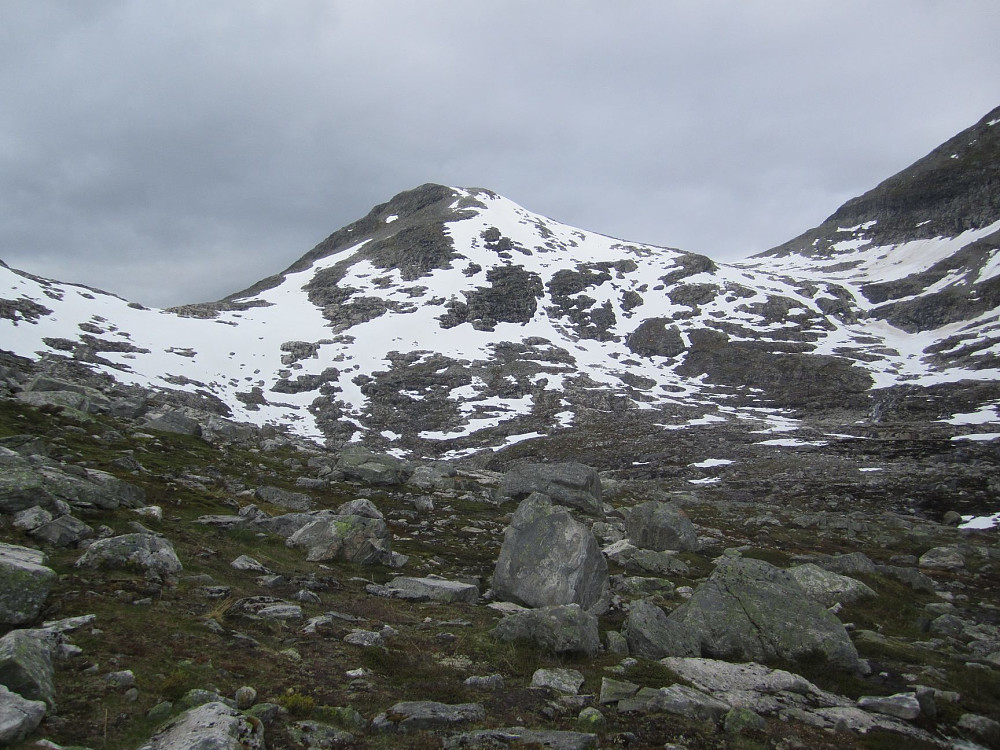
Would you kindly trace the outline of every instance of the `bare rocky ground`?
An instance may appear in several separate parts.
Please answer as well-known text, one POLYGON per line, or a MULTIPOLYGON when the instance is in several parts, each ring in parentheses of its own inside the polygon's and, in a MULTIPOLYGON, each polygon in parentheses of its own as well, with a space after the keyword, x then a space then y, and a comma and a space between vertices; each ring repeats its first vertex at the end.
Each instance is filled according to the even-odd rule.
MULTIPOLYGON (((758 445, 743 435, 712 425, 643 443, 627 466, 614 466, 614 438, 597 433, 514 447, 488 461, 406 466, 385 457, 329 451, 273 433, 226 426, 190 412, 124 407, 140 396, 110 393, 99 409, 18 399, 25 378, 9 367, 0 412, 0 542, 41 551, 50 571, 37 612, 20 601, 8 606, 8 634, 43 629, 53 663, 51 696, 23 687, 0 665, 0 681, 31 704, 7 740, 11 747, 187 748, 176 736, 199 722, 232 727, 233 736, 210 747, 466 747, 791 748, 1000 747, 1000 548, 997 531, 960 531, 947 511, 987 508, 996 497, 994 448, 956 443, 932 428, 913 435, 903 422, 858 428, 849 438, 817 424, 817 445, 784 450, 758 445), (518 500, 502 497, 505 473, 520 460, 580 460, 600 470, 602 510, 570 508, 569 515, 603 546, 609 583, 604 606, 592 605, 600 647, 561 649, 540 638, 503 641, 493 632, 506 615, 495 607, 492 578, 518 500), (856 669, 835 668, 816 651, 760 658, 767 666, 727 667, 751 661, 713 653, 681 654, 674 639, 654 654, 641 645, 639 612, 674 621, 730 566, 761 560, 785 572, 806 564, 846 574, 875 592, 852 602, 838 589, 822 605, 846 631, 859 659, 856 669), (638 541, 631 508, 647 502, 667 503, 692 522, 696 543, 646 556, 622 552, 621 538, 638 541), (329 540, 288 546, 304 510, 365 528, 330 554, 329 540), (116 564, 109 546, 126 536, 141 547, 116 564), (735 461, 710 469, 691 466, 708 457, 735 461), (402 584, 398 576, 452 582, 402 584), (157 734, 171 720, 176 735, 157 734)), ((31 587, 12 575, 2 580, 5 599, 31 587)), ((775 601, 771 612, 780 623, 786 603, 775 601)))

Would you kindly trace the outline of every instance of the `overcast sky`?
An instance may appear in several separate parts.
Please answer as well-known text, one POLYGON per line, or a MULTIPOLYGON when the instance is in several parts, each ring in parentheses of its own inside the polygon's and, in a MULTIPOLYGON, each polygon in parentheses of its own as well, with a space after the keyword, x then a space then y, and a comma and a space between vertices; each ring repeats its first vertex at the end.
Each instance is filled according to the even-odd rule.
POLYGON ((219 298, 287 266, 332 232, 403 190, 428 182, 491 188, 541 215, 624 239, 673 246, 727 261, 765 250, 820 222, 846 200, 899 171, 1000 104, 1000 5, 997 0, 562 0, 273 0, 0 0, 0 260, 38 274, 99 287, 147 305, 164 306, 219 298))

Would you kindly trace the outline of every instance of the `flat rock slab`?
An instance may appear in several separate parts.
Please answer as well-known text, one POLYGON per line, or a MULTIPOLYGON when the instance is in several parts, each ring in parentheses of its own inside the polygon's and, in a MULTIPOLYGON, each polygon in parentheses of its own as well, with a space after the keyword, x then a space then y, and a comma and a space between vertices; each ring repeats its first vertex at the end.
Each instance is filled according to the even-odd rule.
POLYGON ((461 725, 485 720, 486 714, 484 707, 480 704, 473 703, 457 704, 447 704, 431 701, 407 701, 396 704, 375 720, 375 725, 386 730, 410 731, 433 730, 452 728, 461 725))
POLYGON ((479 597, 479 589, 475 585, 433 577, 397 577, 387 584, 387 589, 416 594, 431 600, 448 603, 462 602, 475 604, 479 597))
POLYGON ((21 739, 38 727, 46 713, 47 707, 44 702, 29 700, 16 693, 10 691, 4 686, 0 685, 0 744, 5 746, 21 739))
POLYGON ((536 492, 545 494, 558 503, 575 508, 594 515, 603 516, 602 487, 599 475, 593 468, 578 463, 569 462, 565 463, 541 464, 528 463, 515 466, 504 475, 500 490, 500 495, 520 500, 536 492))
POLYGON ((22 625, 32 622, 39 614, 57 577, 55 572, 44 565, 46 558, 40 551, 16 545, 0 544, 0 624, 9 625, 22 625))
POLYGON ((553 669, 538 669, 533 674, 530 687, 551 689, 569 695, 577 695, 585 680, 584 675, 577 670, 569 669, 555 668, 553 669))
POLYGON ((183 567, 177 556, 171 543, 165 538, 151 534, 134 533, 96 540, 76 562, 76 567, 130 570, 138 569, 143 572, 161 575, 172 575, 181 571, 183 567))
POLYGON ((598 747, 598 736, 595 734, 555 730, 537 730, 520 727, 484 730, 455 735, 444 740, 443 750, 457 750, 489 747, 518 746, 538 746, 552 750, 591 750, 598 747))
POLYGON ((259 721, 252 721, 236 710, 220 702, 211 702, 189 710, 174 719, 138 750, 232 750, 265 750, 263 723, 259 721))

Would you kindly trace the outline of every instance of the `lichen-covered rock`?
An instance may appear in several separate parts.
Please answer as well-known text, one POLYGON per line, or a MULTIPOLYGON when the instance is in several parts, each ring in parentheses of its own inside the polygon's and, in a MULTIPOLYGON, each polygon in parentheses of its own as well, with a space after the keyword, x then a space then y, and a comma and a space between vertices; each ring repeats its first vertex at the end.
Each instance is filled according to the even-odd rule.
POLYGON ((337 559, 364 565, 392 564, 391 533, 383 520, 354 515, 337 515, 327 518, 321 518, 301 528, 289 537, 286 543, 289 547, 300 547, 306 550, 307 560, 320 561, 337 559))
POLYGON ((0 684, 27 699, 43 701, 51 707, 55 705, 54 671, 53 664, 53 633, 43 630, 13 630, 0 639, 0 684))
POLYGON ((146 533, 133 533, 97 540, 89 547, 76 563, 76 567, 105 569, 136 570, 147 574, 165 577, 174 575, 184 569, 171 543, 163 537, 146 533))
POLYGON ((697 537, 693 524, 684 512, 676 504, 654 501, 650 501, 626 510, 626 532, 629 539, 636 547, 657 551, 673 550, 682 551, 694 551, 697 547, 697 537))
POLYGON ((93 528, 71 515, 63 515, 41 524, 29 532, 30 536, 39 541, 52 546, 64 548, 76 547, 80 542, 94 535, 93 528))
POLYGON ((302 512, 309 511, 314 504, 308 494, 295 492, 272 486, 263 486, 256 489, 254 495, 257 500, 294 511, 302 512))
POLYGON ((560 504, 581 510, 587 513, 603 516, 602 489, 600 477, 594 469, 579 463, 564 463, 542 464, 528 463, 516 465, 504 475, 500 490, 501 496, 522 500, 533 493, 543 493, 560 504))
POLYGON ((264 726, 259 720, 246 716, 221 702, 210 702, 188 710, 171 721, 138 750, 265 750, 264 726))
POLYGON ((936 569, 943 570, 958 570, 965 567, 965 560, 960 550, 955 547, 949 546, 931 548, 920 557, 918 565, 922 568, 936 569))
POLYGON ((872 598, 877 596, 876 592, 865 584, 850 577, 833 572, 811 563, 791 567, 788 571, 804 590, 809 598, 826 607, 830 607, 837 603, 849 604, 864 598, 872 598))
POLYGON ((702 656, 744 661, 793 660, 820 653, 836 668, 853 671, 858 669, 858 655, 842 623, 821 605, 809 599, 790 573, 760 560, 736 558, 719 565, 708 580, 694 592, 690 600, 671 613, 668 619, 697 636, 702 656))
POLYGON ((55 572, 44 565, 46 556, 39 551, 20 546, 0 543, 0 625, 21 625, 29 623, 36 619, 44 604, 57 577, 55 572))
POLYGON ((574 603, 597 613, 605 612, 608 602, 609 583, 607 563, 593 535, 587 527, 574 519, 566 508, 554 506, 547 496, 535 492, 520 503, 506 531, 493 576, 493 589, 497 597, 530 606, 539 607, 574 603))
POLYGON ((576 695, 585 681, 584 675, 577 670, 560 668, 538 669, 533 673, 530 688, 548 688, 569 695, 576 695))
POLYGON ((649 659, 659 659, 669 656, 696 656, 700 654, 700 646, 697 636, 683 626, 671 621, 659 606, 645 600, 632 602, 623 627, 623 634, 627 642, 630 654, 649 659))
POLYGON ((408 462, 388 455, 376 454, 365 448, 358 446, 349 446, 341 452, 335 469, 348 481, 360 481, 368 484, 385 485, 398 485, 406 483, 414 471, 413 466, 408 462))
POLYGON ((526 641, 557 654, 583 654, 591 657, 596 655, 600 649, 598 622, 596 617, 575 604, 571 604, 514 612, 505 616, 491 632, 494 637, 505 642, 526 641))
POLYGON ((462 602, 467 603, 475 603, 479 597, 479 589, 476 585, 429 576, 427 577, 397 577, 388 583, 387 587, 393 590, 407 592, 425 597, 430 600, 448 603, 462 602))
POLYGON ((1 685, 0 686, 0 744, 5 746, 24 738, 38 727, 46 713, 47 707, 44 702, 29 700, 1 685))
POLYGON ((403 732, 428 730, 432 731, 452 728, 470 723, 483 721, 487 716, 483 705, 473 703, 457 704, 448 704, 431 701, 405 701, 393 705, 386 713, 375 720, 374 725, 384 731, 394 730, 403 732))

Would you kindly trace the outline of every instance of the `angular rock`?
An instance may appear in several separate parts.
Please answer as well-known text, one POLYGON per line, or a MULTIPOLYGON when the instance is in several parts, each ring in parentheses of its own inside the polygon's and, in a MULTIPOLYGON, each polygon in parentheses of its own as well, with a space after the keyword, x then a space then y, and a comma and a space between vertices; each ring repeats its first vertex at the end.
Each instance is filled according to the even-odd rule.
POLYGON ((681 685, 673 685, 659 690, 646 702, 647 711, 663 712, 677 715, 692 719, 714 723, 720 722, 731 709, 729 705, 695 689, 681 685))
POLYGON ((577 670, 556 668, 554 669, 538 669, 533 674, 530 687, 537 688, 548 688, 569 695, 576 695, 585 680, 584 675, 577 670))
POLYGON ((51 707, 55 705, 55 696, 53 658, 53 634, 44 630, 13 630, 0 639, 0 684, 27 699, 43 701, 51 707))
POLYGON ((659 659, 669 656, 696 656, 700 654, 700 645, 698 636, 682 625, 671 621, 661 608, 646 600, 632 602, 623 629, 623 634, 627 642, 630 654, 649 659, 659 659))
POLYGON ((306 512, 312 508, 313 501, 307 494, 295 492, 272 486, 265 486, 255 489, 254 496, 257 500, 298 512, 306 512))
POLYGON ((919 559, 918 565, 922 568, 938 569, 943 570, 958 570, 965 567, 965 558, 957 548, 948 546, 942 546, 933 548, 924 553, 919 559))
POLYGON ((287 539, 301 529, 319 520, 335 518, 338 514, 325 510, 305 513, 292 513, 269 517, 261 512, 248 520, 252 527, 268 533, 272 533, 287 539))
POLYGON ((521 500, 536 492, 547 495, 556 502, 594 515, 603 516, 602 489, 600 477, 594 469, 579 463, 568 463, 540 464, 527 463, 517 465, 504 475, 500 489, 500 496, 521 500))
POLYGON ((837 603, 849 604, 864 598, 869 598, 877 596, 876 592, 865 584, 850 577, 833 572, 811 563, 791 567, 788 571, 803 589, 809 598, 825 607, 830 607, 837 603))
POLYGON ((907 585, 917 591, 921 591, 932 594, 935 590, 933 579, 916 569, 917 568, 892 565, 878 565, 878 573, 887 577, 891 578, 907 585))
POLYGON ((656 551, 674 550, 679 551, 693 551, 697 549, 697 537, 693 524, 684 512, 676 504, 654 501, 650 501, 636 506, 625 511, 627 537, 636 547, 656 551))
POLYGON ((482 750, 486 748, 521 747, 542 747, 548 750, 592 750, 598 747, 598 734, 584 733, 559 730, 535 730, 522 727, 483 730, 455 735, 444 740, 443 750, 482 750))
POLYGON ((583 654, 592 657, 600 651, 600 644, 597 618, 575 604, 570 604, 516 612, 506 615, 491 633, 496 639, 507 642, 527 641, 556 654, 569 653, 583 654))
POLYGON ((29 623, 37 618, 57 578, 56 573, 44 565, 45 555, 39 551, 21 546, 0 543, 0 625, 21 625, 29 623))
POLYGON ((535 492, 520 503, 507 529, 493 576, 493 588, 497 598, 510 600, 529 606, 540 607, 574 603, 599 614, 606 610, 609 597, 608 565, 588 527, 575 520, 565 508, 553 505, 547 496, 535 492))
POLYGON ((792 693, 802 695, 819 692, 818 688, 801 676, 779 669, 772 669, 756 663, 732 663, 719 660, 700 658, 669 657, 661 660, 663 665, 698 689, 713 694, 736 692, 752 692, 765 694, 792 693))
POLYGON ((301 547, 306 549, 306 558, 310 561, 321 561, 338 559, 363 565, 392 564, 391 533, 383 520, 354 515, 336 516, 318 519, 301 528, 289 537, 286 543, 289 547, 301 547))
POLYGON ((819 653, 836 668, 854 671, 859 668, 858 654, 841 622, 822 606, 808 599, 801 587, 788 572, 760 560, 736 558, 719 565, 708 580, 695 591, 690 600, 671 613, 668 619, 697 636, 701 655, 742 661, 793 660, 819 653))
POLYGON ((297 747, 311 748, 317 750, 324 748, 334 748, 354 744, 354 736, 348 732, 320 722, 312 721, 300 721, 294 723, 287 731, 293 742, 297 743, 297 747))
POLYGON ((64 515, 42 524, 29 532, 30 536, 39 541, 57 547, 66 548, 78 546, 81 541, 94 535, 93 528, 71 515, 64 515))
POLYGON ((858 707, 868 711, 887 715, 904 720, 911 721, 917 718, 921 711, 919 701, 914 693, 901 693, 889 696, 863 696, 858 699, 858 707))
POLYGON ((338 515, 356 515, 371 518, 384 520, 384 516, 371 500, 364 498, 359 498, 342 504, 336 511, 338 515))
POLYGON ((598 701, 602 704, 616 703, 622 700, 632 698, 638 692, 640 685, 631 682, 612 679, 613 678, 603 677, 598 701))
POLYGON ((18 512, 14 515, 13 524, 17 529, 27 532, 34 530, 40 526, 53 520, 53 514, 39 506, 35 506, 18 512))
POLYGON ((202 432, 202 427, 199 421, 191 416, 185 409, 165 409, 149 416, 143 424, 143 428, 164 432, 190 436, 200 436, 202 432))
POLYGON ((228 750, 265 750, 263 723, 253 720, 221 702, 211 702, 188 710, 171 721, 138 750, 228 750))
POLYGON ((387 588, 414 593, 434 601, 449 603, 461 602, 474 604, 479 599, 479 588, 474 585, 430 576, 421 578, 405 577, 398 577, 392 580, 387 584, 387 588))
POLYGON ((258 574, 268 574, 272 572, 269 569, 257 560, 247 555, 240 555, 230 563, 231 567, 239 571, 251 572, 258 574))
POLYGON ((879 572, 878 567, 868 556, 861 552, 852 552, 852 553, 837 555, 819 560, 819 566, 827 570, 844 575, 851 576, 862 574, 873 575, 879 572))
POLYGON ((387 455, 375 454, 361 446, 349 446, 342 451, 336 465, 336 471, 340 472, 346 480, 378 485, 404 485, 413 473, 413 466, 406 461, 387 455))
POLYGON ((487 715, 482 705, 473 703, 457 704, 447 704, 431 701, 407 701, 395 704, 386 713, 382 721, 376 720, 376 725, 388 729, 395 729, 399 731, 443 730, 470 723, 483 721, 487 715))
POLYGON ((171 543, 165 538, 151 534, 135 533, 96 540, 76 562, 76 567, 108 569, 133 570, 160 576, 171 576, 181 571, 183 567, 176 554, 171 543))
POLYGON ((464 685, 475 688, 485 690, 503 690, 505 686, 505 680, 501 674, 497 673, 495 674, 480 676, 472 676, 463 681, 464 685))
POLYGON ((965 712, 959 719, 957 726, 965 736, 970 736, 990 747, 1000 746, 1000 722, 985 716, 965 712))
POLYGON ((0 745, 5 746, 16 742, 32 732, 39 726, 47 711, 45 702, 29 700, 1 685, 0 686, 0 745))

